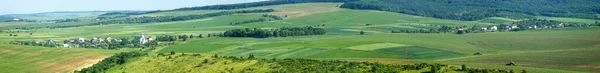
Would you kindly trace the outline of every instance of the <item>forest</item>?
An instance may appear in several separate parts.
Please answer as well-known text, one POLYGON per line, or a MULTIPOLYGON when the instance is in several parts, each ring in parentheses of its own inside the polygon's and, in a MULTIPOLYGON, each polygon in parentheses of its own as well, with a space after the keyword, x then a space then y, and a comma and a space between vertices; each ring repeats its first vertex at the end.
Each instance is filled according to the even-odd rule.
POLYGON ((341 8, 358 9, 378 10, 402 13, 421 16, 428 17, 457 20, 465 20, 469 21, 478 20, 489 17, 503 17, 516 19, 533 18, 533 16, 540 16, 563 17, 583 18, 590 19, 600 19, 596 14, 600 13, 600 0, 363 0, 359 1, 351 2, 341 5, 341 8))
POLYGON ((315 27, 311 26, 308 26, 304 27, 285 27, 277 29, 262 29, 256 28, 252 29, 248 28, 242 29, 236 29, 228 30, 223 33, 223 37, 252 37, 259 38, 278 37, 298 36, 315 35, 323 35, 328 32, 323 28, 315 27))

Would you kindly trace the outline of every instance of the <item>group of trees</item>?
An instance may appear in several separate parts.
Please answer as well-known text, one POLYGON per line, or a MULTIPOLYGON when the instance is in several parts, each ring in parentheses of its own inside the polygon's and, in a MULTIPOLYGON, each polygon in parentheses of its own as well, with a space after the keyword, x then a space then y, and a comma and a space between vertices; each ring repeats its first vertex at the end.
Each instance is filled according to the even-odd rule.
POLYGON ((270 18, 276 20, 283 20, 283 18, 279 16, 275 15, 265 14, 261 16, 264 17, 270 18))
POLYGON ((600 19, 600 17, 594 15, 600 13, 600 1, 596 0, 481 0, 477 1, 469 0, 360 0, 362 1, 349 2, 342 5, 341 8, 358 9, 365 9, 386 11, 402 13, 421 16, 439 18, 445 19, 462 20, 466 20, 470 21, 474 20, 478 20, 489 17, 504 17, 516 19, 531 18, 535 16, 569 17, 592 19, 600 19))
POLYGON ((133 51, 131 52, 125 52, 119 53, 110 57, 106 58, 90 67, 82 69, 78 71, 74 71, 74 73, 102 73, 114 66, 121 65, 129 62, 130 59, 134 58, 148 55, 147 52, 143 51, 133 51))
POLYGON ((252 37, 259 38, 278 37, 296 36, 315 35, 322 35, 326 33, 327 31, 323 28, 315 27, 311 26, 307 26, 305 27, 285 27, 277 29, 262 29, 256 28, 252 29, 248 28, 242 29, 236 29, 228 30, 225 32, 224 32, 222 36, 225 37, 252 37))
POLYGON ((456 30, 456 27, 446 26, 448 25, 441 25, 443 26, 439 26, 441 27, 437 29, 422 29, 406 30, 392 30, 391 33, 440 33, 445 32, 443 33, 451 32, 456 30))
POLYGON ((416 30, 392 30, 391 33, 441 33, 439 31, 432 29, 424 30, 426 29, 420 29, 416 30))
MULTIPOLYGON (((531 19, 529 20, 524 20, 517 22, 512 23, 516 25, 517 25, 518 28, 514 28, 509 30, 512 31, 520 31, 529 30, 538 29, 553 28, 557 28, 574 27, 587 27, 597 25, 599 25, 600 27, 600 23, 591 24, 587 23, 570 23, 557 21, 553 20, 539 19, 531 19)), ((502 27, 498 29, 504 30, 508 30, 507 26, 511 26, 509 25, 505 25, 503 24, 498 26, 502 27)))
POLYGON ((235 22, 230 22, 230 25, 238 25, 257 22, 262 22, 276 20, 283 20, 283 18, 279 16, 273 15, 265 14, 261 16, 265 18, 253 19, 255 20, 250 20, 238 22, 233 23, 235 22))

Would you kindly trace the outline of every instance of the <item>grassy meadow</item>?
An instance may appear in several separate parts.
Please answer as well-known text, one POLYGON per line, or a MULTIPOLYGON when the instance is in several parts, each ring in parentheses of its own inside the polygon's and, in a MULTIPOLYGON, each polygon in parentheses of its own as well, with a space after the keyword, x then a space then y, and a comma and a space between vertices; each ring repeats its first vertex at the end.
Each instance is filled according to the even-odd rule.
POLYGON ((53 48, 30 46, 23 46, 2 44, 0 47, 0 72, 5 73, 39 73, 65 72, 70 72, 90 66, 101 60, 114 54, 123 51, 127 50, 111 50, 91 49, 73 48, 69 49, 57 48, 53 48))

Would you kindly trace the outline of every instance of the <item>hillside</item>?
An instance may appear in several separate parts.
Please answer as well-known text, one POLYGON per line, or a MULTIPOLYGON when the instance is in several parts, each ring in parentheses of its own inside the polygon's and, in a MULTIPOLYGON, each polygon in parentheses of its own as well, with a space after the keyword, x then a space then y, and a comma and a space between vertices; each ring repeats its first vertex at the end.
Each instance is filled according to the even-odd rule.
POLYGON ((477 1, 469 0, 363 0, 359 1, 347 3, 341 6, 341 8, 358 9, 378 10, 402 13, 421 16, 430 17, 440 18, 445 19, 462 20, 466 20, 470 21, 483 19, 489 17, 504 17, 516 19, 533 18, 532 16, 539 16, 562 17, 584 18, 589 19, 600 19, 598 15, 600 12, 600 1, 596 0, 481 0, 477 1))
MULTIPOLYGON (((20 72, 69 72, 80 69, 84 66, 83 72, 132 72, 136 73, 153 72, 205 72, 209 73, 220 72, 401 72, 408 73, 437 71, 455 73, 494 71, 505 72, 512 70, 519 72, 524 71, 536 73, 560 73, 599 72, 599 64, 596 60, 600 58, 595 52, 600 52, 600 39, 598 19, 575 17, 550 17, 542 15, 529 15, 525 13, 510 13, 516 16, 524 15, 525 19, 506 16, 492 16, 476 17, 472 20, 457 19, 414 14, 391 11, 356 8, 348 8, 344 5, 353 4, 357 5, 376 3, 392 4, 391 0, 379 0, 375 1, 365 0, 358 1, 352 0, 275 0, 271 1, 183 8, 163 11, 155 11, 144 13, 110 13, 91 17, 75 18, 83 21, 47 23, 37 22, 0 22, 0 63, 0 72, 14 69, 20 72), (91 42, 70 42, 74 45, 91 45, 95 47, 81 48, 71 48, 44 47, 37 42, 51 40, 57 41, 53 45, 63 46, 63 43, 75 38, 84 38, 91 42), (95 42, 90 39, 97 38, 103 39, 110 37, 116 42, 95 42), (479 27, 500 26, 497 30, 484 30, 479 27), (141 43, 140 39, 149 40, 151 39, 160 41, 147 44, 141 43), (470 70, 464 71, 459 67, 463 64, 469 66, 470 70), (107 49, 107 46, 119 46, 121 50, 107 49), (18 42, 29 42, 28 45, 17 45, 18 42), (517 66, 506 66, 512 60, 517 66), (90 62, 96 64, 88 67, 90 62), (567 23, 562 26, 557 23, 567 23)), ((428 0, 422 3, 435 4, 446 1, 428 0)), ((566 3, 579 3, 578 0, 573 0, 566 3)), ((448 10, 448 15, 454 15, 452 10, 448 10)), ((463 7, 452 3, 448 9, 454 6, 463 7)), ((394 0, 401 2, 410 0, 394 0)), ((466 5, 471 6, 476 1, 466 5)), ((479 9, 488 10, 484 7, 479 9)), ((514 0, 503 0, 509 2, 514 0)), ((388 6, 393 8, 398 6, 388 6)))
MULTIPOLYGON (((268 72, 400 72, 404 73, 406 72, 410 73, 421 72, 437 72, 452 73, 475 72, 509 73, 509 70, 483 69, 469 68, 464 65, 460 68, 455 66, 451 66, 440 64, 431 64, 423 63, 407 65, 397 65, 363 62, 353 62, 333 60, 321 60, 299 59, 266 59, 256 58, 252 55, 246 57, 209 55, 203 54, 191 54, 170 52, 172 53, 167 54, 161 53, 157 55, 144 55, 137 57, 132 57, 124 59, 125 64, 120 64, 109 67, 101 65, 96 65, 93 67, 84 69, 79 72, 108 72, 112 73, 117 72, 132 72, 136 73, 147 72, 184 72, 201 73, 224 72, 268 72), (99 68, 101 69, 94 69, 99 68)), ((110 60, 104 60, 102 63, 110 62, 110 60)), ((105 64, 109 66, 112 64, 105 64)), ((120 54, 124 55, 125 53, 120 54)))
POLYGON ((5 17, 18 18, 28 20, 54 20, 65 19, 69 19, 85 17, 93 17, 101 15, 106 13, 117 12, 143 12, 141 11, 63 11, 61 12, 46 12, 42 13, 24 14, 12 14, 4 15, 0 16, 1 17, 5 17))

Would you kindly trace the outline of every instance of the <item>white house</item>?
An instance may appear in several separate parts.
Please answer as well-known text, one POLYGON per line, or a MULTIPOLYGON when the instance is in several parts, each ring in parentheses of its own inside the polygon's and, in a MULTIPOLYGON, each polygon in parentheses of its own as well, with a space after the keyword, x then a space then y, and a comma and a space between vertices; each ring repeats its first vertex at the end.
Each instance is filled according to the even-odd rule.
POLYGON ((45 43, 49 44, 53 44, 55 42, 52 40, 47 40, 47 42, 45 43))
POLYGON ((64 49, 65 48, 69 48, 69 44, 63 44, 64 49))
POLYGON ((12 20, 17 21, 22 20, 18 18, 15 18, 12 20))
POLYGON ((80 37, 79 39, 78 37, 78 41, 81 42, 85 42, 85 39, 80 37))
POLYGON ((485 31, 488 30, 486 26, 480 26, 480 29, 485 31))
POLYGON ((111 37, 107 37, 106 40, 106 41, 111 42, 111 37))
POLYGON ((496 26, 491 26, 489 29, 489 30, 494 31, 495 31, 499 28, 496 26))
POLYGON ((564 23, 561 23, 556 26, 559 28, 560 28, 564 27, 564 23))

